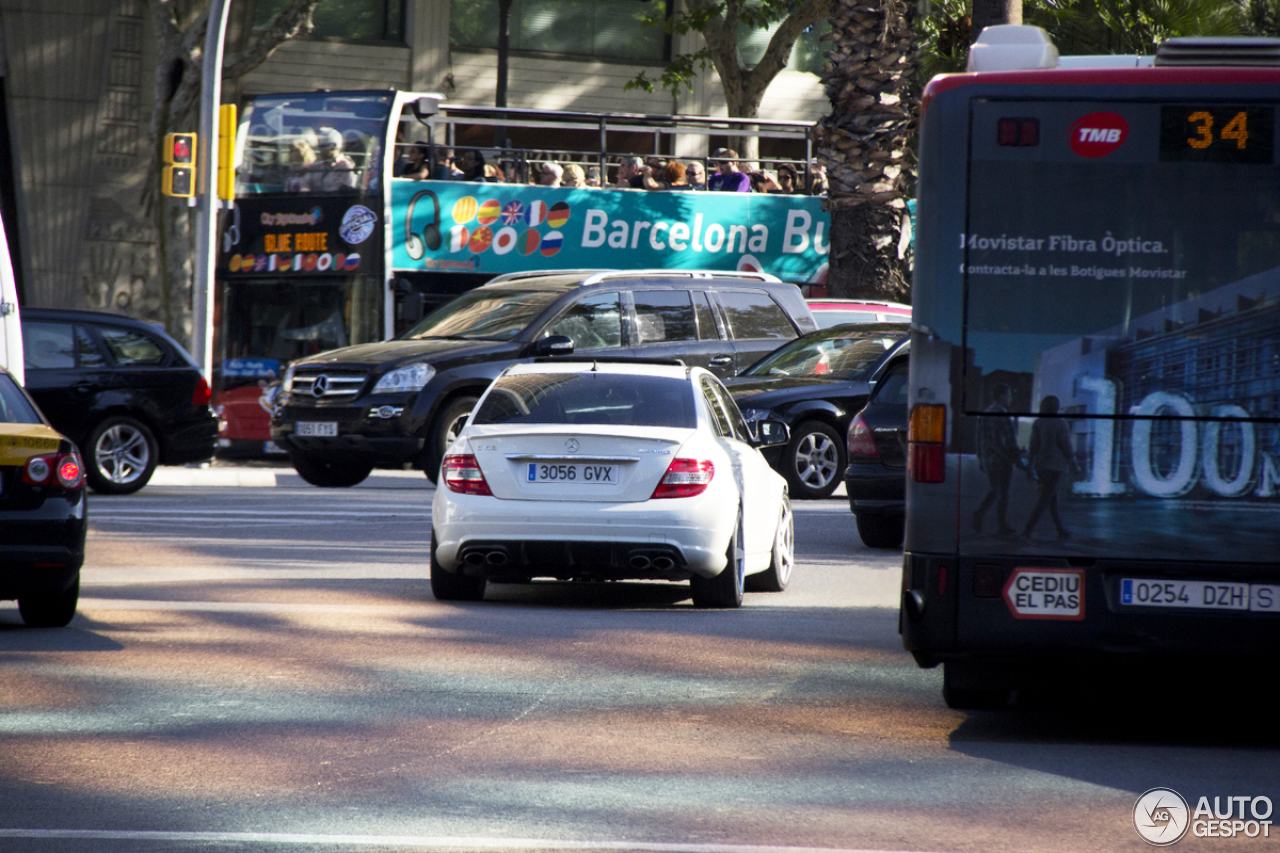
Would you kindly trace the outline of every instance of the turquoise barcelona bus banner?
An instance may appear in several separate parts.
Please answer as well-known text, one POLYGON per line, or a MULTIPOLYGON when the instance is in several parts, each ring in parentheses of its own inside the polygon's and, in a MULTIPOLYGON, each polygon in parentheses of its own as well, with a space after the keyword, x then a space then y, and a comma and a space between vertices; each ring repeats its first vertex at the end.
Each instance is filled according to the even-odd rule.
POLYGON ((794 282, 825 281, 831 222, 820 197, 691 191, 657 191, 606 189, 569 189, 476 182, 394 181, 392 185, 392 257, 394 269, 497 274, 538 269, 627 269, 668 268, 766 272, 794 282))

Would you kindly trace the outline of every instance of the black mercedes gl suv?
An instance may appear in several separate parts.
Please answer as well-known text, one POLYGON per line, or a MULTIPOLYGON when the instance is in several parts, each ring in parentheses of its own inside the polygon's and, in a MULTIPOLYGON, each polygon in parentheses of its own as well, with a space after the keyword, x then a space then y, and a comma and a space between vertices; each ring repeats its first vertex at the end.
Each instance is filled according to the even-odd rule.
POLYGON ((817 327, 797 287, 764 274, 702 271, 569 271, 507 274, 462 295, 393 340, 338 349, 295 361, 287 371, 271 424, 272 439, 287 452, 300 477, 318 487, 348 487, 362 482, 374 468, 418 467, 434 482, 443 454, 490 381, 512 362, 557 355, 680 359, 728 378, 783 344, 817 327))

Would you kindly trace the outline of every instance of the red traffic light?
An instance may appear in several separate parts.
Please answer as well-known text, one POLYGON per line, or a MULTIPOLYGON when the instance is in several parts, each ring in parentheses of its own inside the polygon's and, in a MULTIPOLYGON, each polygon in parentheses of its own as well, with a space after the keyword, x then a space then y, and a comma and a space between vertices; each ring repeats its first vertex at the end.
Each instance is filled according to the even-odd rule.
POLYGON ((164 155, 166 163, 172 165, 194 165, 196 146, 196 133, 170 133, 165 135, 165 144, 164 155))

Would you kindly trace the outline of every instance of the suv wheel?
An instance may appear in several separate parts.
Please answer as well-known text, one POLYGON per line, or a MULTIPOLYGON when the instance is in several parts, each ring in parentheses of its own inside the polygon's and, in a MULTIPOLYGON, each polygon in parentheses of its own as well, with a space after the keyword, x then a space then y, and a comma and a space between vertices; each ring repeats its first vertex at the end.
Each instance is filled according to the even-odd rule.
POLYGON ((290 460, 300 477, 313 486, 328 488, 342 488, 354 486, 364 481, 374 468, 371 464, 345 461, 336 461, 297 452, 290 452, 290 460))
POLYGON ((782 458, 783 473, 789 484, 792 496, 804 499, 816 499, 829 497, 840 485, 846 464, 844 444, 834 429, 823 422, 814 420, 802 423, 792 430, 792 438, 786 446, 782 458))
POLYGON ((93 491, 109 494, 130 494, 144 487, 150 479, 158 462, 158 444, 150 429, 142 423, 128 416, 116 416, 105 419, 92 430, 86 443, 86 478, 93 491))
POLYGON ((461 431, 468 417, 478 401, 476 396, 462 396, 449 401, 437 416, 430 429, 425 454, 424 471, 427 477, 432 483, 436 482, 440 466, 445 452, 461 431))

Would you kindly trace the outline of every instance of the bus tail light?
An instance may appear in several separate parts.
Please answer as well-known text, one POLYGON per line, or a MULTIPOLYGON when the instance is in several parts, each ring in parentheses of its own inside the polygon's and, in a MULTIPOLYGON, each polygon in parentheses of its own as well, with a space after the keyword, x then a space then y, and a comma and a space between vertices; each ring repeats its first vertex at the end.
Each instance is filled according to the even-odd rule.
POLYGON ((939 404, 917 404, 911 411, 908 430, 909 448, 908 468, 913 480, 920 483, 941 483, 945 481, 945 439, 946 407, 939 404))

